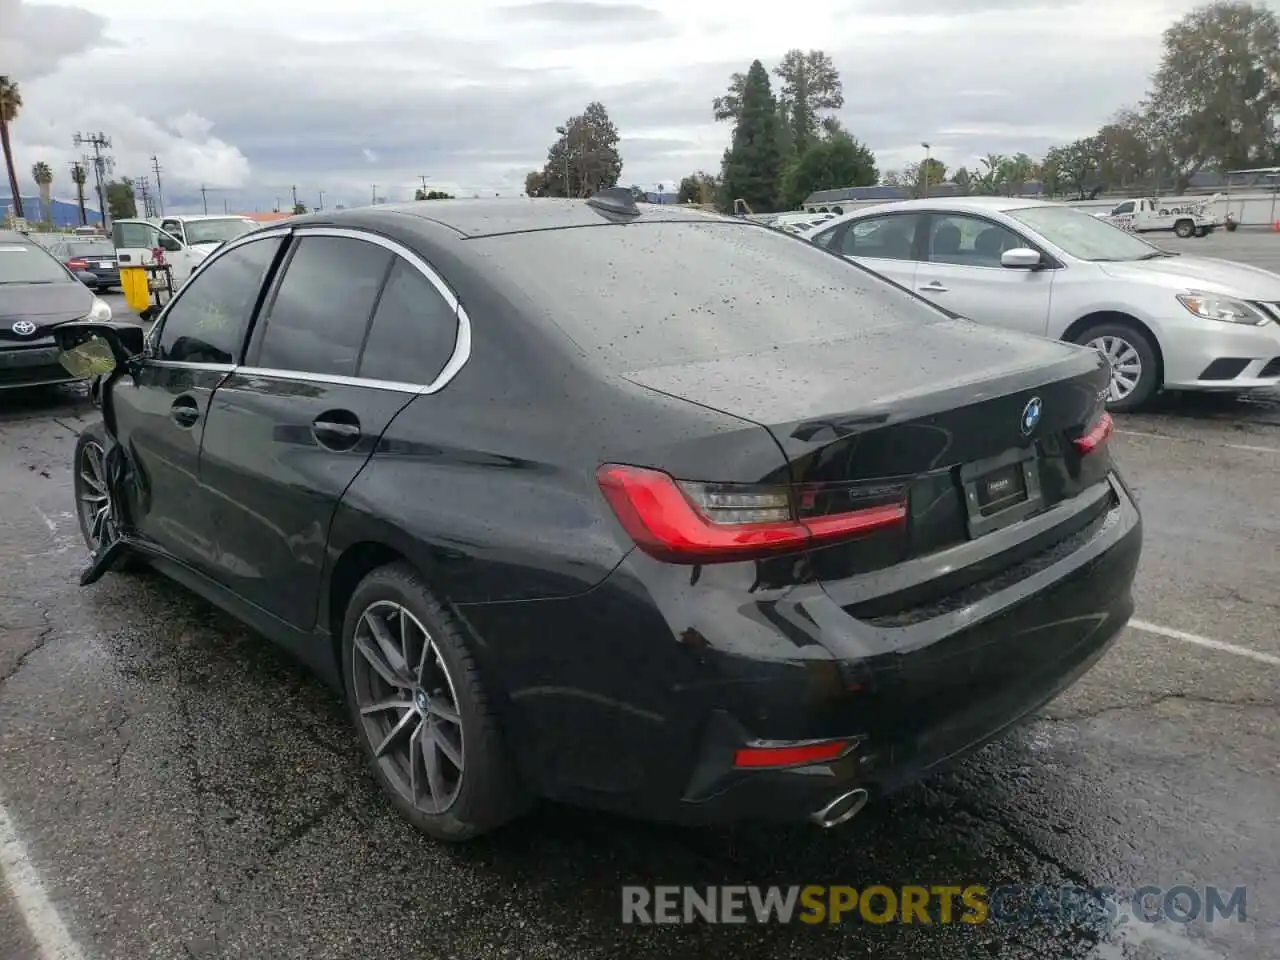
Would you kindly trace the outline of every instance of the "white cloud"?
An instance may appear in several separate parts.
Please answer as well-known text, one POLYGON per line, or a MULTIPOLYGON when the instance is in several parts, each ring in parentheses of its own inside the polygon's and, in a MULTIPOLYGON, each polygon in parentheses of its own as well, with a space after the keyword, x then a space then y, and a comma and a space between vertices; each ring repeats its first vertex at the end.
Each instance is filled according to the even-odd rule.
MULTIPOLYGON (((309 198, 324 190, 326 204, 366 202, 373 180, 388 199, 409 197, 424 175, 432 186, 467 195, 520 191, 526 171, 541 166, 557 125, 592 99, 603 100, 621 131, 625 183, 672 186, 693 169, 716 170, 731 130, 711 120, 711 99, 756 56, 771 67, 789 47, 827 49, 844 76, 846 105, 841 118, 890 168, 917 158, 923 139, 952 167, 992 151, 1042 153, 1049 145, 1090 132, 1119 107, 1140 97, 1159 56, 1160 32, 1194 0, 1062 0, 931 0, 905 5, 887 0, 799 0, 746 17, 740 0, 476 0, 440 11, 412 0, 252 0, 203 0, 141 5, 132 0, 0 0, 0 61, 22 84, 26 106, 13 131, 20 177, 30 186, 30 164, 42 158, 60 171, 80 154, 70 143, 75 131, 106 131, 119 174, 143 176, 153 153, 161 158, 167 204, 197 206, 202 182, 235 206, 269 208, 293 186, 309 198)), ((59 177, 54 192, 69 193, 69 177, 59 177)))

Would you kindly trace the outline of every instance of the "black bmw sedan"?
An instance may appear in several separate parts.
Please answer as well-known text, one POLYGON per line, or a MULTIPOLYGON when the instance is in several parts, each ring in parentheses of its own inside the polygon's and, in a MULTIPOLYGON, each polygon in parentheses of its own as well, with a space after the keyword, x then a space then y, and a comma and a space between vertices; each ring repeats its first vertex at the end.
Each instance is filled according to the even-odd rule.
POLYGON ((53 327, 62 322, 87 318, 108 322, 111 318, 110 306, 98 298, 46 249, 20 233, 0 231, 0 390, 66 382, 75 379, 58 361, 58 348, 52 334, 53 327))
POLYGON ((104 422, 81 435, 75 453, 75 497, 93 562, 83 580, 141 562, 165 573, 282 644, 343 692, 374 777, 407 820, 434 837, 460 841, 501 825, 539 796, 669 821, 810 820, 827 827, 1003 732, 1058 694, 1099 660, 1128 618, 1142 535, 1138 510, 1109 453, 1105 362, 1093 350, 972 325, 803 240, 743 220, 635 204, 622 190, 587 200, 461 200, 300 216, 231 241, 204 261, 143 339, 137 328, 80 322, 58 332, 67 365, 101 374, 104 422))

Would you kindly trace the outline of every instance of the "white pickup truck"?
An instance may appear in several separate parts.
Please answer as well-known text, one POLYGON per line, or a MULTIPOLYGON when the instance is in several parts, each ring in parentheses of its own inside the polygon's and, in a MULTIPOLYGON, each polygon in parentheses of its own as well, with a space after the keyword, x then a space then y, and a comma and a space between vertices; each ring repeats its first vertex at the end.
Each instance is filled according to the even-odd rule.
POLYGON ((1098 213, 1098 217, 1123 229, 1135 232, 1171 231, 1181 238, 1204 237, 1223 224, 1223 220, 1216 212, 1217 203, 1222 195, 1216 194, 1199 200, 1171 200, 1154 197, 1123 201, 1108 213, 1098 213))

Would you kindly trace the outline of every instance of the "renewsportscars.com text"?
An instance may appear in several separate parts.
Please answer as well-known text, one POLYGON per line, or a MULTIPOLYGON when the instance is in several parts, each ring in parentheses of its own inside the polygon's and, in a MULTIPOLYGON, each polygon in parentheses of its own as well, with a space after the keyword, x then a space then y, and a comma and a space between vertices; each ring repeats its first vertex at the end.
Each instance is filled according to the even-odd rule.
POLYGON ((722 886, 718 887, 632 886, 622 887, 622 921, 629 924, 715 923, 719 924, 776 923, 836 924, 846 922, 924 924, 1024 923, 1051 919, 1072 922, 1105 922, 1109 924, 1206 921, 1246 919, 1246 888, 1143 886, 1123 895, 1110 887, 1008 885, 992 887, 973 885, 848 886, 722 886))

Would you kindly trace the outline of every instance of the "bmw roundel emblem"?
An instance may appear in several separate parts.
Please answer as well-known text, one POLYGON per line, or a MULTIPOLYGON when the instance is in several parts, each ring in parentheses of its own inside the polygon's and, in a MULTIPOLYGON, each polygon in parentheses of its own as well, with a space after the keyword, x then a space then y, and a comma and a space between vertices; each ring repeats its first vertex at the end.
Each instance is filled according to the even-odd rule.
POLYGON ((21 336, 28 336, 32 334, 36 331, 36 326, 33 322, 26 320, 20 320, 12 324, 12 328, 13 332, 21 336))
POLYGON ((1040 421, 1042 413, 1042 401, 1038 396, 1030 399, 1022 411, 1021 420, 1021 432, 1028 436, 1033 432, 1040 421))

